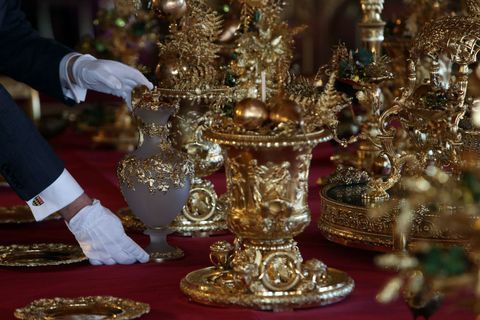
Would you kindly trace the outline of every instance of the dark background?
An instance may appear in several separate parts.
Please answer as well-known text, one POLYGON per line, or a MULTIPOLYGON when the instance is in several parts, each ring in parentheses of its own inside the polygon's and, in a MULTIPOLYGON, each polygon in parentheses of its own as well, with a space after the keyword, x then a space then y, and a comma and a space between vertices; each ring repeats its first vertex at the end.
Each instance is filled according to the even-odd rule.
MULTIPOLYGON (((286 14, 292 25, 307 25, 308 29, 301 37, 297 43, 297 59, 302 66, 303 73, 308 74, 314 73, 321 66, 329 61, 332 46, 344 41, 349 48, 357 47, 357 33, 356 25, 361 17, 360 5, 358 0, 291 0, 286 14)), ((99 5, 98 0, 24 0, 22 4, 28 18, 32 23, 43 35, 52 36, 42 31, 49 22, 55 39, 71 47, 76 47, 82 34, 80 23, 91 25, 91 21, 81 21, 79 8, 83 8, 91 13, 91 20, 94 18, 99 5), (48 7, 49 17, 44 14, 45 10, 41 11, 39 7, 48 7)), ((385 5, 384 18, 390 19, 396 16, 401 16, 402 6, 402 0, 387 0, 385 5)))

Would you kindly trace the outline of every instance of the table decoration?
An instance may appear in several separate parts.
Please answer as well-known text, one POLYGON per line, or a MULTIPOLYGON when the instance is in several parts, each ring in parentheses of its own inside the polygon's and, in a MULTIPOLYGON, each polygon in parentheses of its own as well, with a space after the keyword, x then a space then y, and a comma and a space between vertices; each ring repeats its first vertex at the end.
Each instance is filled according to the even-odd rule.
POLYGON ((88 297, 68 298, 62 298, 60 297, 48 299, 39 299, 22 308, 17 309, 14 314, 17 319, 34 320, 73 319, 82 319, 127 320, 139 318, 150 312, 150 305, 132 300, 108 296, 86 296, 88 297))
MULTIPOLYGON (((402 197, 402 186, 398 184, 403 175, 424 175, 426 167, 433 165, 446 170, 454 176, 458 176, 460 163, 459 154, 464 148, 464 143, 472 140, 465 130, 460 127, 460 120, 472 121, 466 114, 472 107, 472 101, 466 97, 469 71, 469 67, 475 60, 479 49, 477 41, 478 22, 474 16, 447 16, 429 23, 418 31, 412 42, 410 59, 407 63, 407 77, 406 86, 395 99, 392 106, 382 105, 376 109, 381 111, 373 118, 375 130, 363 137, 373 146, 377 155, 372 167, 339 168, 330 185, 325 188, 321 195, 323 213, 319 222, 319 227, 328 239, 345 244, 378 250, 390 250, 394 247, 395 238, 392 232, 395 218, 399 213, 398 208, 391 207, 389 213, 380 219, 375 219, 368 215, 368 208, 391 198, 402 197), (337 198, 332 194, 332 190, 343 195, 337 198), (349 204, 348 197, 359 200, 349 204), (358 194, 348 195, 349 190, 358 194), (378 161, 379 168, 374 169, 378 161)), ((434 227, 433 221, 439 213, 425 205, 418 208, 411 229, 412 246, 417 240, 428 240, 439 243, 459 243, 463 241, 459 236, 443 228, 434 227)), ((469 142, 470 149, 475 145, 469 142)), ((377 103, 382 104, 377 98, 377 103)))
POLYGON ((9 267, 32 267, 51 266, 77 263, 87 260, 79 246, 57 243, 38 243, 40 244, 22 245, 16 245, 0 246, 0 266, 9 267))
POLYGON ((193 300, 202 304, 222 306, 238 306, 257 309, 278 311, 327 305, 342 300, 353 290, 354 281, 346 273, 328 267, 322 262, 316 259, 304 261, 293 237, 301 233, 310 221, 310 212, 307 204, 308 176, 313 147, 330 139, 336 126, 336 113, 348 105, 348 99, 335 90, 334 83, 338 61, 332 61, 328 80, 323 88, 317 87, 314 81, 305 78, 292 76, 288 72, 291 61, 292 31, 281 19, 282 5, 279 1, 243 1, 243 31, 239 38, 238 56, 229 66, 232 77, 237 79, 235 88, 242 88, 246 94, 232 106, 227 105, 217 110, 215 120, 210 129, 205 132, 205 139, 220 145, 223 151, 227 181, 227 220, 229 228, 235 235, 234 243, 220 241, 211 246, 210 258, 213 266, 191 272, 181 282, 180 286, 183 292, 193 300))
POLYGON ((183 251, 168 244, 166 236, 173 231, 168 227, 173 220, 180 212, 188 197, 191 177, 193 171, 192 166, 186 155, 174 149, 169 139, 170 126, 169 121, 171 116, 178 108, 178 104, 174 102, 165 102, 157 91, 138 90, 134 94, 133 104, 134 108, 134 113, 139 119, 139 128, 142 133, 143 139, 142 144, 133 152, 120 161, 117 171, 122 193, 132 211, 147 227, 145 233, 150 236, 150 243, 146 249, 153 261, 158 262, 175 259, 183 257, 183 251))

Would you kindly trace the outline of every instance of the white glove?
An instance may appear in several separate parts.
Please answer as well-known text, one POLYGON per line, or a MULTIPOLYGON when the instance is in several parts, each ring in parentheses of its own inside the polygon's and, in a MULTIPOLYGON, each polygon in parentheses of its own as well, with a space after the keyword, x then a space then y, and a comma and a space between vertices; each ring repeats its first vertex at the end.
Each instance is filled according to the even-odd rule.
POLYGON ((114 95, 124 99, 130 111, 132 109, 131 102, 131 92, 135 87, 143 85, 152 90, 154 85, 139 71, 133 68, 119 62, 108 60, 98 60, 90 55, 81 55, 74 62, 69 74, 75 84, 83 88, 114 95))
POLYGON ((144 263, 149 262, 149 255, 129 237, 125 233, 124 229, 118 217, 113 214, 110 210, 102 206, 98 200, 94 200, 92 204, 80 210, 70 221, 67 225, 70 230, 74 235, 92 265, 100 265, 104 264, 108 265, 119 264, 132 264, 138 261, 144 263))

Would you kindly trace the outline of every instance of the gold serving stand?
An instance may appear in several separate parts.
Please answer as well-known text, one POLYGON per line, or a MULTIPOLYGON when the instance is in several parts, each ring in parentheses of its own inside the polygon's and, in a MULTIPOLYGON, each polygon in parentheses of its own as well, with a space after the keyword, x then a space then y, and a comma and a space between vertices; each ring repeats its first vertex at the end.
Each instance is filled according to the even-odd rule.
POLYGON ((14 314, 17 319, 34 320, 62 319, 66 320, 85 319, 122 320, 136 319, 150 312, 150 305, 131 300, 107 296, 87 296, 89 297, 66 298, 39 299, 22 308, 17 309, 14 314))
MULTIPOLYGON (((322 202, 320 219, 318 221, 318 227, 323 235, 329 240, 347 246, 378 251, 390 251, 394 249, 394 225, 399 212, 395 209, 379 218, 373 218, 369 213, 370 204, 365 202, 362 197, 367 191, 367 184, 356 184, 352 185, 340 184, 331 184, 324 187, 320 194, 322 202)), ((409 246, 414 247, 417 243, 426 241, 438 244, 449 245, 462 244, 465 240, 459 236, 436 226, 435 221, 438 217, 438 212, 430 210, 425 206, 416 211, 409 239, 409 246)), ((449 208, 450 212, 454 214, 455 208, 449 208)))

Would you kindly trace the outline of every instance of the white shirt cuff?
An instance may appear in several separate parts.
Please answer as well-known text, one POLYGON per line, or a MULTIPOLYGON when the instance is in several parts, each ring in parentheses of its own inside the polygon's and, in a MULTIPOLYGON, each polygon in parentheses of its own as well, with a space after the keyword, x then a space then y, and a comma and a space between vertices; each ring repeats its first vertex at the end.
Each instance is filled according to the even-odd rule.
POLYGON ((49 186, 39 194, 32 199, 30 199, 27 203, 31 210, 36 221, 39 221, 54 213, 70 204, 84 193, 84 191, 80 185, 76 181, 65 168, 61 175, 49 186))
POLYGON ((78 53, 73 52, 68 54, 64 56, 60 63, 59 73, 62 89, 64 96, 73 100, 77 103, 84 102, 86 97, 87 89, 72 83, 68 75, 67 67, 71 59, 78 56, 78 59, 95 60, 95 58, 89 55, 82 55, 78 53))

